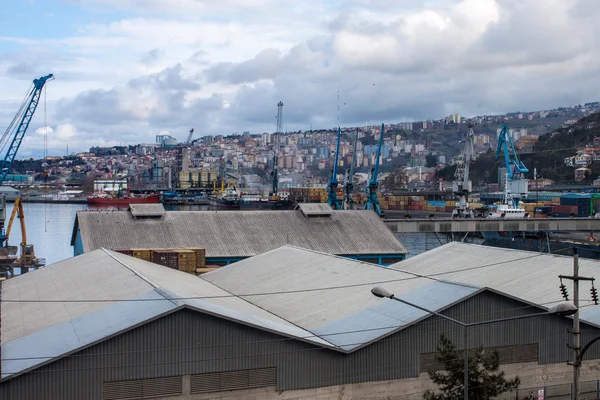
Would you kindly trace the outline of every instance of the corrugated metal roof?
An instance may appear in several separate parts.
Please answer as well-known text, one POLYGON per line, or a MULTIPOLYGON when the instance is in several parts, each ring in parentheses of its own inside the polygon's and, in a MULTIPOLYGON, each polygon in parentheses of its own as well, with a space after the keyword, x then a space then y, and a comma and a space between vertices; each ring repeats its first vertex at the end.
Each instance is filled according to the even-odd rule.
POLYGON ((277 315, 294 324, 320 335, 324 339, 337 345, 344 344, 343 349, 349 351, 401 327, 424 316, 416 312, 395 314, 399 307, 386 300, 371 295, 371 289, 382 282, 398 296, 435 309, 441 309, 478 290, 477 288, 447 283, 441 283, 376 265, 289 246, 281 248, 238 262, 203 275, 201 277, 263 309, 277 315), (372 331, 345 335, 331 335, 335 333, 361 330, 371 327, 372 331))
MULTIPOLYGON (((569 256, 554 255, 456 242, 452 242, 388 267, 395 270, 434 276, 438 279, 494 289, 498 291, 534 304, 545 304, 549 307, 551 302, 557 302, 563 300, 560 292, 558 275, 573 275, 573 258, 569 256)), ((599 278, 600 261, 579 258, 579 275, 599 278)), ((582 311, 582 319, 587 317, 586 321, 595 324, 600 324, 600 311, 592 311, 600 306, 592 306, 588 303, 581 303, 586 306, 582 311)), ((571 282, 565 281, 570 294, 572 294, 571 282)), ((585 282, 581 284, 585 293, 589 288, 585 282)))
POLYGON ((159 204, 129 204, 129 210, 134 218, 145 217, 163 217, 166 212, 162 204, 158 203, 159 204))
POLYGON ((333 348, 332 344, 315 336, 310 332, 248 302, 194 275, 171 269, 111 251, 100 249, 5 281, 2 286, 2 379, 8 378, 148 321, 153 318, 181 307, 186 307, 310 342, 317 345, 333 348), (136 301, 142 299, 154 299, 157 301, 136 301), (38 302, 24 302, 31 299, 38 302))
POLYGON ((407 250, 374 212, 368 210, 352 211, 334 211, 330 218, 305 218, 300 210, 292 211, 170 211, 160 220, 134 219, 129 211, 81 211, 77 213, 76 222, 81 232, 84 252, 102 248, 116 249, 123 248, 175 248, 188 247, 205 248, 207 257, 244 257, 253 256, 288 244, 333 254, 347 255, 356 254, 406 254, 407 250))
MULTIPOLYGON (((107 299, 125 299, 132 298, 151 291, 153 287, 117 262, 103 250, 80 257, 69 259, 5 281, 2 285, 3 300, 59 300, 82 299, 90 300, 107 299)), ((1 335, 3 344, 13 340, 82 316, 113 305, 114 302, 96 302, 80 303, 59 302, 47 303, 23 303, 3 301, 1 305, 2 319, 1 335)))

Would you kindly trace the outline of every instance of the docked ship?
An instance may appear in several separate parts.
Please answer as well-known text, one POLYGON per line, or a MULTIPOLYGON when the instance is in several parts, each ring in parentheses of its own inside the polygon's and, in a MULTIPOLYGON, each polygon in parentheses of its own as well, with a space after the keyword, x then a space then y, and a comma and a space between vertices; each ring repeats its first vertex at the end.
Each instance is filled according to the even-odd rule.
POLYGON ((151 194, 147 195, 143 195, 137 196, 130 195, 119 197, 114 197, 106 195, 93 195, 88 197, 87 200, 88 205, 103 206, 126 206, 130 204, 151 203, 159 203, 161 196, 158 194, 151 194))
POLYGON ((244 194, 240 196, 239 204, 239 208, 243 210, 292 210, 295 204, 290 200, 288 196, 270 196, 258 194, 244 194))
POLYGON ((207 197, 210 205, 220 208, 236 209, 240 208, 240 196, 235 186, 230 186, 225 190, 219 191, 209 195, 207 197))

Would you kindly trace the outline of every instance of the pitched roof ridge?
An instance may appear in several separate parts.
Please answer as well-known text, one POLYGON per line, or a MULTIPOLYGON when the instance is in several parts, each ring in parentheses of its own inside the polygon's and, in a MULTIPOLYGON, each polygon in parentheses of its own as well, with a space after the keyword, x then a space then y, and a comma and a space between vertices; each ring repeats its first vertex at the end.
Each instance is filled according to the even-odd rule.
POLYGON ((404 271, 399 270, 395 268, 391 268, 377 264, 372 263, 365 261, 342 256, 328 253, 312 249, 309 249, 294 245, 290 244, 286 244, 279 247, 257 255, 247 259, 258 257, 271 252, 279 250, 285 247, 288 247, 318 254, 329 257, 341 259, 347 261, 358 263, 371 267, 377 268, 381 270, 391 270, 411 275, 415 274, 404 271))
POLYGON ((275 317, 287 322, 288 323, 303 331, 309 332, 316 337, 328 343, 335 348, 337 348, 343 351, 343 349, 337 345, 325 339, 318 335, 314 332, 295 323, 287 319, 280 315, 276 314, 271 311, 264 308, 248 300, 242 295, 238 295, 228 290, 223 288, 215 283, 207 281, 200 276, 201 279, 212 284, 214 286, 218 288, 243 301, 251 305, 252 306, 262 310, 275 317))
POLYGON ((110 250, 103 248, 100 249, 105 252, 108 256, 112 258, 120 264, 131 271, 134 274, 147 283, 152 286, 156 289, 160 287, 160 286, 156 284, 152 281, 143 275, 135 269, 119 258, 112 254, 110 250))

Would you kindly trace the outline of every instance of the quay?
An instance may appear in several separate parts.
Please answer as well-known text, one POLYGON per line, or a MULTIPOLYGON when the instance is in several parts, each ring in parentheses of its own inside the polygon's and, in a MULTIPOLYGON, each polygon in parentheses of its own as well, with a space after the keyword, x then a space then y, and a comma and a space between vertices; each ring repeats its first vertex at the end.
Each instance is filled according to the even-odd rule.
POLYGON ((384 219, 385 224, 392 232, 397 233, 438 232, 436 233, 455 232, 532 232, 583 231, 587 232, 600 231, 600 219, 590 218, 539 218, 517 219, 491 219, 481 218, 465 219, 437 218, 406 219, 392 218, 384 219))

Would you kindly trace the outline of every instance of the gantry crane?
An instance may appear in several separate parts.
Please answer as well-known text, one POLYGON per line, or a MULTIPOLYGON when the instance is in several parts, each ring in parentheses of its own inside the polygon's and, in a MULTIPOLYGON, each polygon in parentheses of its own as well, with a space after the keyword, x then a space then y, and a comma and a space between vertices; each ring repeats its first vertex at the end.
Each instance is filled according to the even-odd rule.
POLYGON ((455 172, 453 186, 453 192, 457 200, 457 207, 453 210, 452 215, 454 218, 469 217, 473 217, 473 212, 469 209, 468 200, 469 193, 472 191, 472 183, 469 178, 470 164, 474 157, 473 142, 474 137, 473 126, 469 124, 467 135, 463 152, 457 161, 457 166, 455 172))
MULTIPOLYGON (((10 171, 11 167, 40 100, 41 93, 47 81, 54 79, 53 73, 33 80, 31 88, 22 103, 17 113, 0 139, 0 149, 8 148, 0 164, 0 186, 4 181, 6 176, 10 171)), ((6 236, 4 231, 4 227, 6 216, 6 200, 4 196, 1 196, 0 227, 0 243, 3 248, 6 241, 6 236)))
POLYGON ((350 168, 347 169, 344 178, 344 194, 343 209, 348 210, 355 209, 355 205, 354 201, 352 197, 354 190, 354 169, 356 156, 358 137, 358 131, 356 131, 355 136, 353 147, 352 156, 352 160, 350 164, 350 168))
POLYGON ((367 199, 365 205, 365 209, 370 210, 374 210, 379 216, 383 216, 383 212, 381 209, 377 195, 377 191, 379 187, 379 183, 377 179, 378 175, 378 170, 382 147, 384 134, 384 125, 382 122, 381 128, 377 151, 376 157, 375 164, 371 170, 368 184, 367 189, 367 199))
POLYGON ((24 212, 23 205, 21 198, 19 196, 15 201, 6 231, 6 243, 5 247, 8 248, 8 242, 15 217, 19 217, 21 232, 20 255, 13 265, 21 268, 21 272, 28 272, 29 269, 41 267, 45 265, 45 260, 39 259, 35 256, 34 247, 33 245, 27 243, 27 238, 24 212))
POLYGON ((335 210, 340 209, 340 202, 337 197, 337 189, 339 182, 337 178, 337 169, 339 157, 339 153, 341 137, 341 129, 342 128, 338 127, 335 155, 334 156, 334 162, 331 179, 329 183, 328 190, 328 199, 327 203, 335 210))
POLYGON ((506 125, 503 125, 498 137, 498 143, 495 158, 497 160, 501 150, 504 154, 506 173, 506 184, 507 202, 511 201, 513 207, 518 207, 521 199, 527 197, 528 191, 528 181, 525 176, 529 171, 525 165, 519 159, 512 140, 509 129, 506 125))

